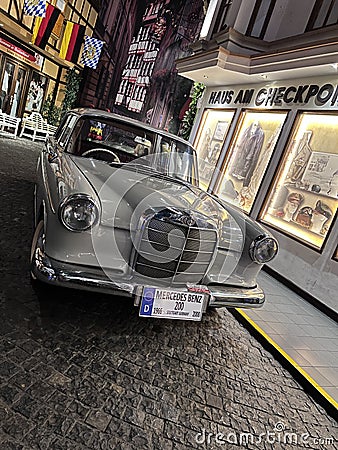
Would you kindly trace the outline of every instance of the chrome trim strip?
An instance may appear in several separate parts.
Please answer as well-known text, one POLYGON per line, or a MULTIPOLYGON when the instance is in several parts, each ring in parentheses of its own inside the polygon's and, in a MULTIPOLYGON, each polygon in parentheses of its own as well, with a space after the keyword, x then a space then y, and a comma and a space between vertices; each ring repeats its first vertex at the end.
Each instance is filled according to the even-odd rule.
MULTIPOLYGON (((33 257, 31 269, 36 278, 49 284, 72 288, 109 294, 114 294, 132 297, 140 286, 138 283, 128 283, 116 281, 111 279, 99 268, 82 267, 74 264, 60 262, 48 257, 44 251, 44 246, 43 237, 39 237, 33 257)), ((258 285, 254 288, 219 286, 209 286, 210 296, 209 307, 223 307, 256 308, 262 306, 265 300, 264 292, 258 285)), ((159 289, 161 286, 157 279, 159 289)))
POLYGON ((55 206, 54 206, 48 181, 47 168, 46 170, 45 163, 45 157, 43 156, 41 156, 40 165, 41 163, 41 172, 44 188, 45 186, 45 191, 47 195, 48 203, 53 214, 57 213, 56 212, 55 206))
POLYGON ((265 300, 265 295, 262 289, 258 285, 253 288, 238 287, 222 286, 208 286, 211 296, 209 306, 212 307, 256 308, 260 307, 264 304, 265 300))

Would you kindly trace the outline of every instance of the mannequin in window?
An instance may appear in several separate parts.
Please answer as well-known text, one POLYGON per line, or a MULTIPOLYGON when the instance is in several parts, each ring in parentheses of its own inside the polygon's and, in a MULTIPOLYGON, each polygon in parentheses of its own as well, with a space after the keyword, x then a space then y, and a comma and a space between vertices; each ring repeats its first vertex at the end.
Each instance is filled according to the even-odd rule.
POLYGON ((247 205, 245 206, 251 205, 252 201, 257 193, 258 189, 268 162, 272 153, 274 149, 282 127, 281 123, 276 129, 269 139, 260 156, 258 159, 250 180, 247 186, 244 181, 242 189, 240 190, 241 202, 240 200, 241 206, 247 205))
POLYGON ((44 85, 43 85, 41 80, 39 80, 37 85, 36 92, 36 97, 35 101, 33 105, 34 110, 39 111, 40 111, 44 94, 44 85))
POLYGON ((235 153, 235 159, 230 170, 232 175, 239 180, 243 180, 243 186, 248 186, 252 175, 256 166, 264 140, 264 132, 258 121, 253 121, 244 132, 237 145, 235 153))
POLYGON ((304 173, 312 151, 310 146, 310 142, 312 135, 312 131, 308 130, 309 131, 305 131, 297 147, 287 178, 291 179, 291 182, 295 183, 301 181, 302 177, 304 173))
POLYGON ((16 116, 17 114, 18 104, 20 99, 21 85, 21 74, 19 73, 16 81, 15 88, 13 96, 13 101, 11 107, 10 115, 12 116, 16 116))
POLYGON ((8 114, 9 104, 9 90, 12 82, 13 72, 10 65, 7 64, 4 72, 1 89, 0 98, 0 108, 3 112, 7 112, 8 114))
POLYGON ((27 102, 26 107, 27 111, 32 111, 36 102, 37 94, 37 83, 35 79, 33 78, 30 83, 29 89, 27 97, 27 102))

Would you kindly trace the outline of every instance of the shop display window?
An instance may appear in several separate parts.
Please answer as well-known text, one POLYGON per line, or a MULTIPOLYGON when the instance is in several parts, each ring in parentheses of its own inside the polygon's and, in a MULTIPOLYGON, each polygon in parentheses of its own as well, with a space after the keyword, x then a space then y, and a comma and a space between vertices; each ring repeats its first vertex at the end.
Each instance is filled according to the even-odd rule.
POLYGON ((338 184, 338 114, 304 112, 298 114, 292 134, 282 160, 273 185, 262 212, 261 217, 263 221, 288 234, 316 248, 321 249, 337 210, 338 184))
POLYGON ((217 110, 207 109, 203 115, 200 128, 194 143, 197 152, 199 167, 199 175, 201 187, 206 190, 209 186, 213 174, 232 120, 234 115, 235 110, 217 110))
POLYGON ((47 87, 47 78, 36 72, 34 72, 31 80, 29 86, 26 104, 25 111, 30 112, 35 111, 40 112, 47 87))
POLYGON ((217 185, 215 193, 221 198, 240 207, 248 213, 250 212, 268 164, 275 147, 283 125, 287 116, 287 112, 279 111, 274 112, 258 111, 244 111, 241 115, 234 139, 226 158, 222 172, 217 185))

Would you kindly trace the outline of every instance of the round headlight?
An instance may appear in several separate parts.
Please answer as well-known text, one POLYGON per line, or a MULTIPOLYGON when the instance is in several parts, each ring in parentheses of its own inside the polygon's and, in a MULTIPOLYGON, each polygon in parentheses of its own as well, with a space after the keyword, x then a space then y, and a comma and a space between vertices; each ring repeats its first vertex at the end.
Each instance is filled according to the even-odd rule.
POLYGON ((64 199, 61 204, 59 210, 59 217, 63 225, 69 230, 79 232, 87 230, 95 224, 98 218, 98 209, 92 198, 85 194, 74 194, 64 199))
POLYGON ((254 240, 251 244, 249 250, 251 259, 255 262, 263 264, 272 260, 275 256, 278 250, 278 245, 276 240, 272 238, 264 236, 260 236, 254 240))

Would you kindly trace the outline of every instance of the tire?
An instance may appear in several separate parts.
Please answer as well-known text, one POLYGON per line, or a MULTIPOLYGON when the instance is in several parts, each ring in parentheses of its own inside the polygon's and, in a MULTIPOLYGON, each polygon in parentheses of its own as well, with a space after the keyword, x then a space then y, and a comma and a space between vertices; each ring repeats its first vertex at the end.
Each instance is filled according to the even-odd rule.
POLYGON ((31 247, 30 260, 31 271, 30 272, 31 286, 32 284, 33 289, 39 297, 43 295, 48 291, 48 287, 46 283, 44 283, 37 279, 32 270, 33 259, 39 239, 43 239, 44 231, 44 222, 41 218, 37 224, 33 235, 31 247))

